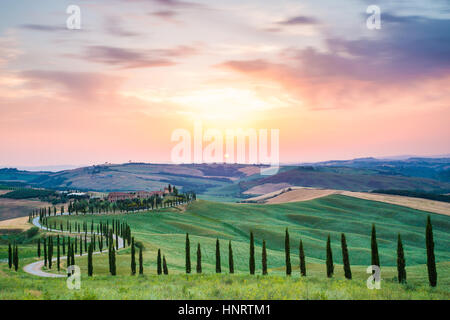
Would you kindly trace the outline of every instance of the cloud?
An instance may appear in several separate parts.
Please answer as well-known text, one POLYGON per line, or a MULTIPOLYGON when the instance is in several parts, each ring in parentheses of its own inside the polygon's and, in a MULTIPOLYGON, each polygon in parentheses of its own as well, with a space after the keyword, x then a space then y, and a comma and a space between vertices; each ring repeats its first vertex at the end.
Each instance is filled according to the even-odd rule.
POLYGON ((283 25, 314 25, 319 23, 320 22, 316 19, 312 17, 304 16, 297 16, 281 21, 280 21, 276 24, 283 25))
POLYGON ((127 37, 132 37, 137 36, 140 34, 126 30, 123 26, 122 20, 120 18, 111 16, 106 18, 104 23, 105 31, 109 34, 114 36, 127 37))
POLYGON ((0 67, 5 66, 11 61, 17 58, 21 53, 22 52, 18 49, 18 45, 16 40, 11 37, 0 37, 0 67))
POLYGON ((152 0, 152 1, 165 6, 172 7, 181 8, 185 8, 200 7, 203 5, 196 3, 183 1, 177 0, 152 0))
POLYGON ((388 105, 393 101, 402 101, 402 105, 428 105, 432 103, 441 103, 449 100, 449 90, 444 88, 449 83, 450 67, 450 32, 450 20, 410 16, 402 17, 386 14, 386 19, 380 31, 368 37, 352 40, 334 37, 325 40, 325 51, 310 47, 300 49, 294 48, 286 48, 280 54, 276 63, 266 60, 238 60, 226 61, 219 66, 248 76, 252 79, 270 81, 280 84, 288 91, 312 109, 330 109, 364 107, 378 107, 382 105, 388 105))
POLYGON ((155 3, 159 5, 171 8, 181 9, 192 8, 203 8, 206 6, 205 5, 198 3, 185 1, 177 0, 121 0, 124 2, 150 2, 155 3))
POLYGON ((93 62, 102 63, 111 65, 126 69, 156 67, 171 66, 175 64, 175 62, 163 57, 152 57, 149 52, 106 46, 89 46, 81 57, 86 60, 93 62))
POLYGON ((181 58, 193 55, 198 53, 198 47, 181 45, 176 47, 165 49, 137 50, 127 49, 117 47, 105 46, 88 46, 83 54, 75 56, 70 54, 70 56, 84 59, 91 62, 102 63, 125 69, 158 67, 163 67, 172 66, 176 64, 175 58, 181 58))
POLYGON ((33 70, 20 72, 20 76, 25 82, 25 87, 36 91, 37 95, 44 90, 52 93, 63 99, 88 100, 95 100, 102 97, 115 95, 119 86, 122 82, 122 78, 98 73, 77 72, 57 71, 33 70))
POLYGON ((178 15, 178 13, 174 10, 163 10, 159 11, 151 12, 149 14, 156 17, 166 20, 172 21, 174 17, 178 15))
POLYGON ((65 31, 68 29, 63 26, 46 25, 40 24, 22 24, 24 25, 20 25, 20 28, 29 30, 47 32, 52 32, 65 31))

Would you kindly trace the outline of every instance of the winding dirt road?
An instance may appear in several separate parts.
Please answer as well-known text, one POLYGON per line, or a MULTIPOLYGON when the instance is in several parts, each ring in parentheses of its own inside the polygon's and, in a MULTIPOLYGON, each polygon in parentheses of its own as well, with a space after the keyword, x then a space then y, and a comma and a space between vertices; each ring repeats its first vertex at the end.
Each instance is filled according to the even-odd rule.
MULTIPOLYGON (((50 273, 43 271, 42 268, 44 265, 44 260, 38 261, 24 266, 23 270, 28 273, 36 276, 53 278, 57 278, 66 277, 66 275, 62 275, 58 274, 50 273)), ((67 231, 63 231, 59 230, 51 229, 44 227, 40 224, 39 217, 37 217, 32 220, 33 225, 43 230, 51 232, 67 234, 71 234, 67 231)), ((124 247, 124 243, 122 238, 118 236, 118 248, 120 249, 124 247)), ((66 260, 68 256, 61 256, 59 260, 66 260)), ((97 251, 92 254, 100 254, 103 252, 97 251)), ((57 258, 53 258, 52 261, 57 261, 57 258)), ((64 213, 63 215, 68 215, 68 213, 64 213)), ((97 232, 93 234, 99 235, 97 232)), ((86 253, 81 256, 88 255, 86 253)), ((104 254, 107 251, 103 251, 104 254)))

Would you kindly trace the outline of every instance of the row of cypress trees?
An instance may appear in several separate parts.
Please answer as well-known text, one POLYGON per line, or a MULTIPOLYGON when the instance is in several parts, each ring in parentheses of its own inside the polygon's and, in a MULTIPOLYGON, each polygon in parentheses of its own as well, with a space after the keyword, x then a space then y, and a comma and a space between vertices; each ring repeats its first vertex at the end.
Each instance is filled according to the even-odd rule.
MULTIPOLYGON (((434 287, 437 283, 437 276, 434 252, 434 244, 431 219, 428 215, 426 230, 427 266, 430 285, 434 287)), ((397 249, 397 270, 399 283, 406 283, 406 266, 403 246, 400 233, 398 234, 397 249)), ((346 279, 352 279, 352 274, 351 269, 347 242, 345 234, 341 233, 341 245, 344 275, 346 279)), ((377 241, 375 224, 373 224, 371 235, 371 261, 372 265, 380 266, 380 262, 377 241)), ((326 269, 327 277, 331 278, 334 273, 334 266, 330 235, 328 235, 326 246, 326 269)), ((285 233, 285 257, 286 275, 291 276, 292 270, 290 256, 290 239, 287 227, 285 233)), ((255 274, 255 256, 254 237, 253 232, 250 232, 250 240, 249 271, 251 275, 255 274)), ((306 262, 303 243, 300 239, 299 248, 299 258, 300 262, 299 267, 301 276, 306 276, 306 262)), ((189 234, 186 234, 185 266, 185 270, 187 274, 191 273, 190 245, 189 234)), ((266 243, 263 239, 262 248, 262 274, 267 275, 267 258, 266 243)), ((216 241, 216 273, 221 273, 220 244, 218 238, 216 241)), ((200 243, 197 244, 197 265, 196 269, 197 273, 202 273, 201 258, 201 250, 200 243)), ((230 240, 229 245, 229 272, 234 273, 233 253, 230 240)))
POLYGON ((11 268, 14 267, 14 271, 18 271, 19 263, 19 252, 17 244, 15 242, 12 246, 10 241, 9 243, 8 241, 8 265, 9 269, 13 269, 11 268))
POLYGON ((168 275, 169 274, 167 264, 165 257, 165 255, 162 256, 162 261, 161 258, 161 251, 162 250, 158 249, 157 262, 157 274, 160 275, 163 273, 166 275, 168 275))

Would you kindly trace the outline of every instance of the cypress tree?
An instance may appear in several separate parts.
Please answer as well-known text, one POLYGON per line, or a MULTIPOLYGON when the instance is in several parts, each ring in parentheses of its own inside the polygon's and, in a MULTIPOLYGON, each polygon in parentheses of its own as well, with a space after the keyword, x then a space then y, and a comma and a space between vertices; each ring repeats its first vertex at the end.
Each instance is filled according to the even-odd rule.
POLYGON ((343 267, 346 280, 347 279, 352 279, 352 275, 351 270, 349 257, 347 244, 345 235, 343 232, 341 235, 341 236, 342 258, 343 256, 343 267))
POLYGON ((8 265, 10 270, 12 268, 13 260, 13 256, 11 244, 9 241, 8 246, 8 265))
POLYGON ((92 257, 93 253, 92 241, 89 245, 88 250, 88 276, 92 276, 93 274, 93 261, 92 257))
POLYGON ((431 220, 430 216, 427 217, 426 234, 426 239, 427 259, 427 263, 428 275, 430 286, 435 287, 437 284, 437 274, 435 260, 434 247, 434 243, 432 227, 431 220))
MULTIPOLYGON (((72 242, 71 249, 71 265, 75 265, 75 256, 74 245, 72 242)), ((74 239, 74 243, 76 244, 76 239, 74 239)))
POLYGON ((111 275, 115 276, 116 274, 116 263, 115 250, 113 246, 112 245, 111 252, 111 275))
POLYGON ((398 279, 399 283, 406 283, 406 271, 405 267, 406 263, 405 262, 404 251, 402 242, 400 234, 398 234, 397 256, 397 263, 398 279))
POLYGON ((330 235, 328 235, 327 243, 326 248, 326 265, 327 277, 330 278, 333 276, 334 271, 334 267, 332 254, 331 243, 330 235))
POLYGON ((71 248, 70 237, 68 238, 67 253, 67 266, 68 268, 71 264, 71 248))
POLYGON ((43 243, 44 249, 44 266, 47 267, 47 241, 45 237, 44 238, 44 245, 43 243))
POLYGON ((14 267, 15 271, 18 271, 19 265, 19 260, 18 247, 16 243, 14 253, 14 267))
POLYGON ((254 243, 254 239, 253 232, 250 232, 250 249, 249 266, 249 270, 251 275, 254 275, 255 273, 255 260, 254 243))
POLYGON ((51 235, 48 240, 48 250, 47 255, 48 253, 48 264, 50 270, 52 267, 53 249, 53 239, 51 235))
POLYGON ((135 250, 134 237, 132 238, 131 251, 131 275, 135 275, 136 273, 136 267, 135 254, 135 250))
POLYGON ((302 240, 300 240, 299 251, 300 266, 300 270, 301 276, 306 276, 306 262, 303 245, 302 240))
POLYGON ((371 244, 371 261, 372 265, 376 265, 376 266, 380 267, 380 262, 379 258, 377 241, 376 237, 376 233, 375 224, 372 225, 371 244))
POLYGON ((199 275, 200 274, 202 273, 201 256, 201 250, 200 243, 198 243, 197 250, 197 262, 196 271, 199 275))
POLYGON ((37 255, 40 259, 41 253, 41 242, 39 237, 38 241, 37 250, 37 255))
POLYGON ((112 270, 112 248, 110 244, 108 248, 108 253, 109 267, 109 271, 111 274, 112 270))
POLYGON ((285 235, 285 251, 286 269, 286 275, 289 276, 291 275, 291 270, 290 251, 290 242, 289 237, 288 228, 286 228, 285 235))
POLYGON ((186 272, 187 274, 191 273, 191 269, 190 252, 190 246, 189 235, 190 234, 186 233, 186 249, 185 247, 186 253, 186 257, 185 266, 186 272))
POLYGON ((158 249, 157 262, 157 274, 160 275, 162 274, 161 257, 161 253, 160 249, 158 249))
MULTIPOLYGON (((71 246, 72 245, 68 244, 67 255, 66 263, 67 265, 67 269, 71 264, 71 246)), ((68 278, 70 275, 69 271, 67 274, 68 278)))
POLYGON ((143 275, 143 261, 142 246, 140 246, 139 249, 139 274, 142 275, 143 275))
POLYGON ((216 273, 221 273, 221 263, 220 250, 220 246, 219 239, 217 239, 216 242, 216 273))
POLYGON ((57 239, 57 270, 60 271, 60 239, 58 234, 57 239))
POLYGON ((234 273, 234 266, 233 253, 232 249, 231 240, 229 242, 229 273, 232 274, 234 273))
POLYGON ((84 255, 83 254, 83 240, 81 234, 79 238, 80 244, 79 242, 80 246, 80 256, 84 255))
POLYGON ((62 236, 62 254, 65 255, 65 238, 66 237, 62 236))
POLYGON ((163 257, 163 271, 165 275, 168 275, 168 270, 166 260, 164 254, 163 257))
POLYGON ((262 273, 263 275, 267 275, 267 259, 266 244, 265 240, 263 240, 262 251, 262 273))

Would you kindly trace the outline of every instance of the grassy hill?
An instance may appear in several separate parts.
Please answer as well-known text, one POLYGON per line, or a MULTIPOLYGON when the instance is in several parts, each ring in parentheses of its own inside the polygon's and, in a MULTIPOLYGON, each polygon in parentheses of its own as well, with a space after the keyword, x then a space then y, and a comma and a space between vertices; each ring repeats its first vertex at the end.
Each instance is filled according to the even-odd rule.
MULTIPOLYGON (((215 239, 220 238, 225 258, 228 240, 232 241, 237 270, 244 272, 248 270, 249 231, 254 232, 257 249, 257 260, 261 250, 262 240, 266 239, 269 258, 269 267, 275 271, 284 267, 284 229, 289 228, 293 258, 296 262, 299 239, 303 240, 307 257, 310 261, 322 263, 325 258, 325 244, 327 235, 331 234, 333 253, 336 262, 341 263, 340 235, 342 231, 346 233, 352 265, 370 266, 370 233, 372 223, 376 223, 381 266, 396 266, 396 242, 398 232, 402 234, 408 266, 426 263, 425 240, 424 234, 426 217, 428 213, 399 206, 338 195, 333 195, 311 201, 272 205, 242 204, 230 204, 205 201, 198 201, 190 205, 186 211, 169 210, 158 213, 143 213, 116 217, 126 220, 130 225, 138 241, 142 241, 145 247, 153 253, 160 247, 172 262, 172 268, 182 271, 184 267, 185 232, 190 234, 193 251, 199 241, 202 246, 204 263, 213 270, 215 255, 215 239)), ((450 261, 450 240, 448 236, 450 229, 450 217, 436 214, 431 214, 434 229, 436 257, 437 261, 450 261)), ((69 217, 72 220, 98 221, 113 218, 106 216, 88 216, 69 217)), ((223 259, 222 264, 226 269, 228 259, 223 259)), ((58 220, 69 218, 63 217, 54 219, 58 220)))
MULTIPOLYGON (((428 286, 424 235, 426 218, 428 213, 399 206, 353 198, 340 195, 333 195, 310 201, 275 205, 229 204, 198 200, 185 209, 168 209, 136 214, 91 216, 51 217, 51 221, 76 221, 97 222, 115 219, 126 220, 130 225, 137 243, 144 246, 144 276, 130 276, 130 248, 120 250, 116 256, 118 276, 113 277, 108 274, 108 254, 94 255, 94 277, 86 277, 87 264, 86 257, 76 256, 76 263, 82 270, 82 289, 78 291, 67 290, 64 279, 42 279, 25 273, 21 270, 17 273, 9 270, 5 264, 0 264, 0 299, 450 299, 450 255, 448 234, 450 230, 450 216, 431 214, 433 223, 438 276, 438 285, 435 289, 428 286), (366 286, 367 275, 366 269, 370 262, 370 231, 372 223, 376 223, 383 281, 381 290, 368 290, 366 286), (399 285, 396 281, 395 254, 396 246, 396 236, 399 231, 403 235, 408 279, 408 285, 399 285), (344 280, 341 263, 340 232, 346 232, 354 280, 344 280), (335 275, 332 280, 325 277, 325 243, 328 233, 332 238, 332 246, 335 265, 335 275), (291 245, 292 277, 284 277, 284 230, 289 227, 291 245), (249 230, 254 230, 256 245, 256 276, 248 276, 249 230), (304 241, 308 277, 300 279, 298 267, 298 242, 300 238, 304 241), (184 276, 185 250, 185 232, 190 234, 193 275, 184 276), (156 276, 156 256, 160 248, 168 263, 170 276, 156 276), (261 239, 267 240, 269 276, 261 277, 261 239), (222 275, 215 275, 215 238, 220 239, 221 247, 222 275), (228 240, 232 241, 236 274, 228 275, 228 240), (203 275, 195 275, 197 243, 201 243, 203 275)), ((23 244, 21 265, 32 262, 35 244, 23 244)), ((0 244, 0 259, 6 258, 6 247, 0 244)))

